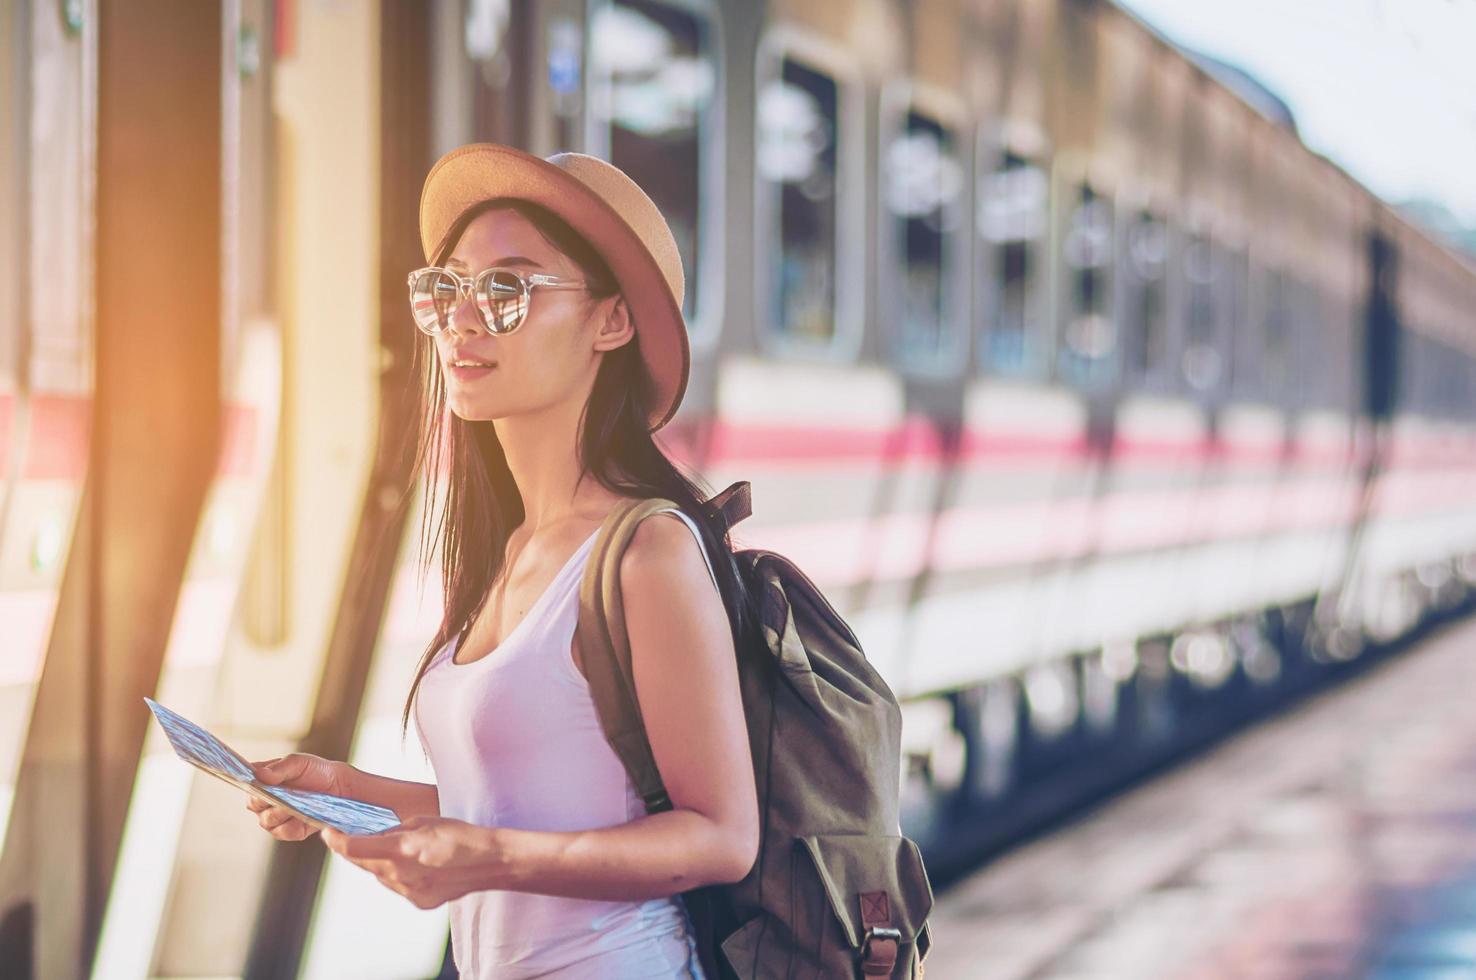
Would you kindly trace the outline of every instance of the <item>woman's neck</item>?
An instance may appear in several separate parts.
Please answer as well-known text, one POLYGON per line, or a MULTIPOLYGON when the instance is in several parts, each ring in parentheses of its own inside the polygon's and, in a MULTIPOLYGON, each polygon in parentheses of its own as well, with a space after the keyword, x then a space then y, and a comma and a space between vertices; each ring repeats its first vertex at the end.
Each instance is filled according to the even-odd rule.
POLYGON ((578 405, 571 399, 572 410, 564 405, 552 406, 548 410, 495 420, 494 425, 523 504, 525 526, 529 536, 558 525, 577 515, 599 517, 618 497, 590 477, 580 478, 576 439, 578 405))

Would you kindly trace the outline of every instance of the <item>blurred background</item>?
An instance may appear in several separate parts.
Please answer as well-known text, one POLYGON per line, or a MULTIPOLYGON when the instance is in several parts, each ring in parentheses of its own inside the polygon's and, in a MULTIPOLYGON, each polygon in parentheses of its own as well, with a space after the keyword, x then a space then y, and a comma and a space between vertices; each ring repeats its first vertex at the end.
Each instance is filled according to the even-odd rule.
MULTIPOLYGON (((176 759, 142 702, 145 694, 211 729, 252 760, 307 750, 398 778, 432 780, 414 730, 402 740, 399 720, 415 665, 439 623, 439 576, 416 563, 422 507, 409 441, 418 399, 404 274, 420 265, 416 204, 426 170, 445 150, 475 139, 607 157, 650 191, 671 224, 685 263, 693 374, 681 412, 658 439, 714 487, 751 480, 755 508, 734 539, 789 554, 833 600, 904 705, 903 831, 921 844, 938 894, 1025 835, 1200 747, 1403 651, 1421 631, 1469 612, 1476 583, 1476 120, 1473 4, 1456 0, 1211 3, 1207 0, 221 0, 3 0, 0 20, 0 976, 45 977, 451 977, 445 908, 421 912, 319 845, 272 842, 235 792, 176 759)), ((981 962, 938 977, 998 975, 981 962)))

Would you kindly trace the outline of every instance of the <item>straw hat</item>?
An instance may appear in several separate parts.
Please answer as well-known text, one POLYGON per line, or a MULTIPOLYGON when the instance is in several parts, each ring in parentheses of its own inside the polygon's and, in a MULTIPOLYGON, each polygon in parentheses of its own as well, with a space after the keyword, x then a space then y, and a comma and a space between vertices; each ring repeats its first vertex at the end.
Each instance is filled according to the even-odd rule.
POLYGON ((663 426, 674 414, 684 394, 690 366, 688 335, 681 311, 684 294, 684 277, 680 254, 668 224, 650 197, 624 172, 598 157, 572 152, 558 153, 544 159, 507 145, 480 143, 464 145, 447 153, 428 172, 421 195, 418 223, 426 260, 433 263, 455 221, 470 207, 491 198, 508 197, 533 202, 555 213, 581 234, 606 261, 631 311, 654 396, 648 419, 651 432, 663 426))

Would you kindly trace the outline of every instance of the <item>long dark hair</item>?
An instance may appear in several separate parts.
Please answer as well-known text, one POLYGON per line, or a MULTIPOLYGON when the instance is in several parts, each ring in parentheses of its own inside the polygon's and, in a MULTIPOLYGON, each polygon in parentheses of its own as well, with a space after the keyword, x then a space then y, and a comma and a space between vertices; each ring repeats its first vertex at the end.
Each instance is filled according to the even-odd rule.
MULTIPOLYGON (((432 338, 424 336, 416 348, 417 372, 423 383, 416 471, 426 477, 420 544, 421 568, 429 568, 435 548, 440 547, 444 605, 440 627, 420 659, 402 715, 402 738, 406 735, 418 687, 437 652, 471 622, 502 566, 508 534, 524 520, 524 506, 492 421, 465 421, 446 410, 445 380, 432 338), (436 513, 437 487, 443 475, 447 481, 444 505, 436 513)), ((605 352, 580 421, 577 446, 582 476, 590 475, 608 490, 629 497, 670 499, 695 521, 712 564, 738 651, 757 624, 749 584, 732 557, 732 545, 722 518, 704 505, 713 493, 699 475, 684 473, 656 444, 648 427, 650 384, 639 352, 639 332, 626 345, 605 352)), ((502 197, 483 202, 464 213, 449 231, 434 261, 442 265, 472 219, 489 209, 506 208, 520 213, 554 246, 580 266, 593 298, 613 296, 619 288, 604 259, 586 240, 554 213, 530 202, 502 197)))

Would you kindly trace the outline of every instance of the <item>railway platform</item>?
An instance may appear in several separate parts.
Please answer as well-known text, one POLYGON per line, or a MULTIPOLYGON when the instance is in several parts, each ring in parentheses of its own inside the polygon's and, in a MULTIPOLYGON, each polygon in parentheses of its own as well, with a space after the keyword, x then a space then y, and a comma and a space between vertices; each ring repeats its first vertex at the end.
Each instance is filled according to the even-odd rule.
POLYGON ((1476 978, 1476 619, 1443 625, 1410 649, 1191 760, 992 860, 938 895, 932 922, 935 946, 927 965, 929 980, 1394 980, 1476 978))

